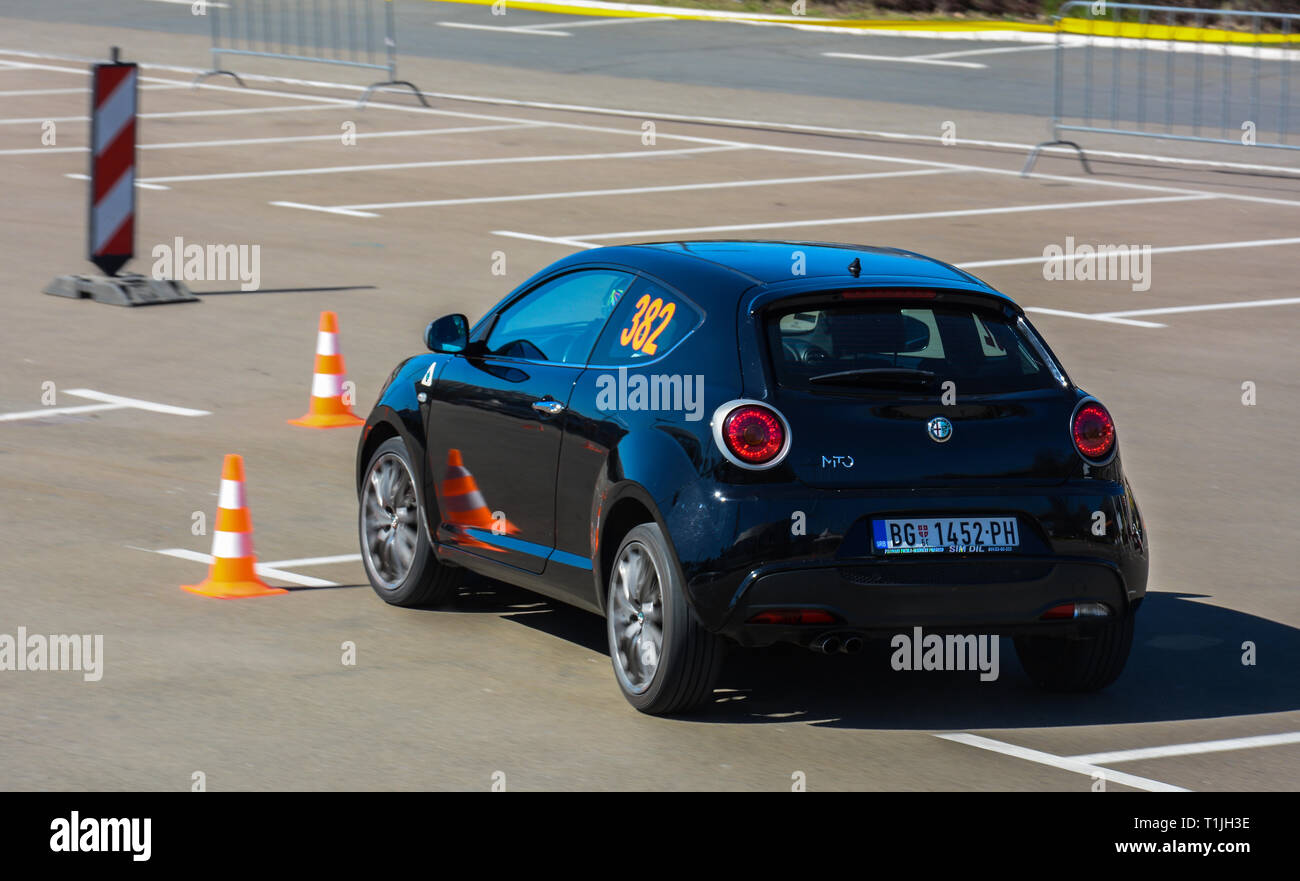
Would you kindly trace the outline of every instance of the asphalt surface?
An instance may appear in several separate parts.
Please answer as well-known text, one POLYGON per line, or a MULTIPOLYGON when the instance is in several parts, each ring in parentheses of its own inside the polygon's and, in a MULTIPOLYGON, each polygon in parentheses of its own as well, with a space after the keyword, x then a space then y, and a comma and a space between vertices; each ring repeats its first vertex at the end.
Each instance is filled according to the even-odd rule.
MULTIPOLYGON (((1297 789, 1300 749, 1294 736, 1174 754, 1166 746, 1300 733, 1300 611, 1294 561, 1300 305, 1293 301, 1300 189, 1296 176, 1228 174, 1145 161, 1097 162, 1092 177, 1067 158, 1044 158, 1034 179, 1018 177, 1024 151, 659 120, 653 145, 636 117, 442 98, 429 111, 396 94, 358 112, 354 90, 258 81, 189 90, 190 75, 163 67, 143 69, 141 136, 136 272, 149 272, 153 246, 175 242, 260 245, 260 290, 242 294, 237 280, 192 281, 202 303, 128 310, 40 295, 52 276, 83 271, 85 165, 85 64, 0 51, 0 529, 0 633, 102 634, 104 677, 91 683, 75 672, 0 671, 0 788, 185 790, 201 770, 210 789, 488 789, 501 771, 509 789, 788 789, 799 771, 810 789, 1089 791, 1094 780, 1050 759, 1147 748, 1100 764, 1134 776, 1107 788, 1297 789), (209 601, 178 589, 203 577, 205 564, 156 551, 209 552, 211 536, 193 534, 195 511, 211 526, 223 454, 244 455, 258 558, 270 563, 355 555, 354 431, 311 431, 284 424, 307 407, 318 312, 338 311, 343 354, 363 413, 396 360, 420 350, 424 323, 450 311, 476 316, 534 271, 583 244, 708 235, 825 238, 910 248, 959 264, 1022 260, 970 269, 1030 308, 1074 379, 1111 408, 1154 549, 1151 581, 1128 671, 1101 695, 1046 696, 1029 685, 1007 642, 996 682, 968 673, 894 673, 880 647, 853 658, 778 651, 731 654, 713 705, 686 719, 650 719, 629 709, 615 687, 600 619, 495 582, 473 580, 454 610, 397 610, 372 595, 358 561, 287 563, 289 595, 234 602, 209 601), (1123 281, 1047 281, 1037 258, 1066 241, 1152 245, 1150 291, 1123 281), (93 404, 78 389, 209 412, 201 417, 128 408, 3 419, 43 408, 52 382, 57 409, 93 404), (964 733, 1036 752, 1034 760, 936 736, 964 733), (57 120, 57 144, 41 145, 42 121, 57 120), (342 664, 343 642, 356 644, 357 664, 342 664), (361 136, 353 147, 338 138, 349 122, 361 136), (496 252, 505 253, 507 276, 491 274, 496 252), (1256 664, 1242 664, 1244 642, 1255 644, 1256 664)), ((878 116, 937 135, 944 107, 987 100, 970 71, 852 101, 831 82, 810 98, 797 61, 769 62, 764 86, 734 78, 712 84, 661 57, 726 32, 730 41, 793 39, 784 30, 678 22, 588 26, 566 39, 508 35, 437 26, 488 12, 452 4, 401 4, 470 62, 402 55, 400 71, 430 91, 828 125, 878 116), (581 69, 581 54, 612 52, 632 39, 644 64, 683 70, 676 82, 649 70, 581 69)), ((201 66, 206 39, 182 34, 171 5, 126 1, 88 23, 89 3, 7 4, 0 50, 85 56, 119 44, 129 58, 168 65, 201 66)), ((1029 97, 969 117, 970 127, 1011 136, 1043 128, 1029 97)), ((911 38, 885 43, 888 54, 920 54, 911 38)), ((335 72, 284 66, 270 70, 327 79, 335 72)), ((999 56, 1041 66, 1046 52, 999 56)), ((516 12, 521 23, 570 21, 516 12)), ((871 67, 880 84, 904 74, 871 67)))

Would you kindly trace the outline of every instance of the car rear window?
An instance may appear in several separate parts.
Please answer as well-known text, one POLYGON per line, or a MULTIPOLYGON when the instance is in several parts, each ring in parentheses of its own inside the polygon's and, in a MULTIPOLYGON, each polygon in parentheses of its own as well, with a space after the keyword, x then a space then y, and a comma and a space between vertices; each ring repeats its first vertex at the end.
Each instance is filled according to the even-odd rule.
POLYGON ((780 387, 841 394, 914 394, 928 396, 939 393, 945 380, 955 382, 957 394, 993 394, 1054 387, 1053 371, 1032 341, 1000 312, 955 304, 917 306, 913 303, 833 304, 779 308, 768 312, 765 319, 769 350, 780 387))

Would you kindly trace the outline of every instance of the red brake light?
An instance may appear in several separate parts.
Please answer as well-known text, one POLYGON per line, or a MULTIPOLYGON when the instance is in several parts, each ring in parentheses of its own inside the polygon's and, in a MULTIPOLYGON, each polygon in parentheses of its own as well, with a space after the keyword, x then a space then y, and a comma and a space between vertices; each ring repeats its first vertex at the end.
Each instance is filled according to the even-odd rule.
POLYGON ((1104 459, 1112 452, 1115 442, 1115 430, 1113 420, 1105 408, 1095 401, 1090 401, 1078 408, 1074 415, 1071 428, 1074 443, 1080 454, 1087 458, 1097 460, 1104 459))
POLYGON ((933 290, 906 288, 876 288, 874 289, 863 289, 847 290, 840 293, 844 299, 935 299, 938 293, 933 290))
POLYGON ((731 412, 724 420, 722 435, 728 450, 745 464, 761 465, 774 459, 784 448, 786 437, 782 422, 767 408, 755 405, 741 405, 731 412))

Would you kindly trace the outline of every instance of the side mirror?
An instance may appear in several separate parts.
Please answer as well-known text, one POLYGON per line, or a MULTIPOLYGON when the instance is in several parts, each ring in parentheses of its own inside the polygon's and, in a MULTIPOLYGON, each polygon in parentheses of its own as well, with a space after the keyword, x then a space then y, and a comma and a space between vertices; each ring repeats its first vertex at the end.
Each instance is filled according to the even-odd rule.
POLYGON ((468 345, 469 324, 465 314, 451 314, 438 319, 427 326, 425 333, 426 346, 432 351, 438 353, 457 353, 465 351, 468 345))

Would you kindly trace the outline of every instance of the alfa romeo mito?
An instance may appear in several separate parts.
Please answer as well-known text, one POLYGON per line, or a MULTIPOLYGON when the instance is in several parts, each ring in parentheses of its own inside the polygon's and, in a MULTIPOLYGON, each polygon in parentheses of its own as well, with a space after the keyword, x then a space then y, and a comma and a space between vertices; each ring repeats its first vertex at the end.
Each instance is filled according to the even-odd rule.
POLYGON ((615 679, 631 705, 653 715, 687 711, 710 699, 726 647, 792 643, 821 652, 855 652, 867 639, 911 631, 1012 636, 1022 667, 1038 685, 1054 691, 1093 691, 1113 682, 1125 666, 1148 573, 1148 542, 1135 498, 1121 467, 1115 426, 1106 406, 1077 387, 1017 303, 961 269, 906 250, 808 242, 684 241, 596 248, 561 259, 525 281, 473 324, 462 314, 444 316, 425 329, 427 352, 405 359, 391 373, 362 431, 356 463, 361 556, 377 595, 400 607, 451 603, 467 569, 604 616, 615 679))

